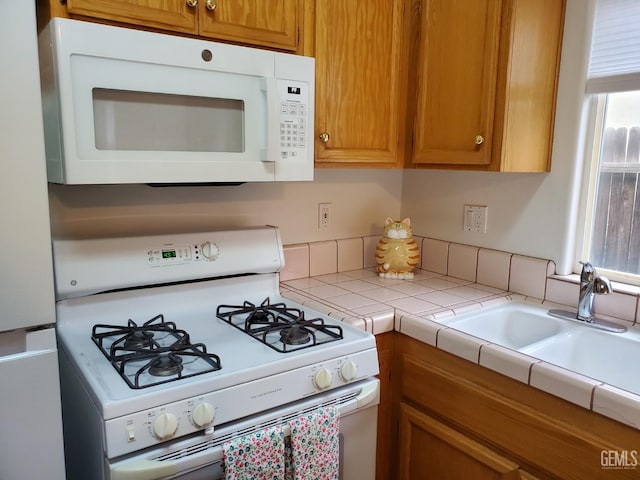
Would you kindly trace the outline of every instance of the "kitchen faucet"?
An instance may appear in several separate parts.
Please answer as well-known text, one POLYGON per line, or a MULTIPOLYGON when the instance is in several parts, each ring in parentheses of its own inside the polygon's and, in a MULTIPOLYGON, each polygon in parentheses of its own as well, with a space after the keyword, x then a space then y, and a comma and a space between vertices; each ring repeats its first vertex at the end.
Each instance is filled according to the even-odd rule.
POLYGON ((593 308, 593 302, 596 294, 606 295, 614 292, 610 282, 606 277, 597 275, 594 267, 589 262, 579 262, 583 265, 580 280, 579 299, 577 313, 566 310, 556 309, 552 309, 548 311, 549 315, 567 320, 581 323, 600 330, 619 333, 625 332, 628 329, 622 325, 596 317, 593 308))
POLYGON ((596 294, 601 294, 606 295, 612 293, 613 289, 610 282, 606 277, 597 275, 595 268, 589 262, 579 262, 583 265, 580 280, 579 300, 578 304, 577 319, 583 321, 590 323, 594 322, 593 302, 596 294))

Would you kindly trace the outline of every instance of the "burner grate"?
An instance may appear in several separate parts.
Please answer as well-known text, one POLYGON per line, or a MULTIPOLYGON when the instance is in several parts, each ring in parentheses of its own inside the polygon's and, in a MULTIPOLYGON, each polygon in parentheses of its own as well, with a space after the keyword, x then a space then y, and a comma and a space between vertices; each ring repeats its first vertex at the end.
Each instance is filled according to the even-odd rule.
POLYGON ((246 301, 241 305, 219 305, 217 309, 217 317, 243 331, 262 343, 281 353, 287 353, 324 344, 330 342, 342 339, 344 334, 341 326, 327 324, 323 318, 306 319, 303 311, 297 308, 288 307, 283 303, 270 304, 270 299, 266 298, 261 304, 257 306, 250 302, 246 301))
POLYGON ((98 324, 93 326, 91 338, 131 389, 141 389, 222 369, 219 355, 208 353, 203 343, 191 344, 189 333, 180 329, 172 322, 165 321, 161 313, 139 326, 130 318, 126 326, 98 324), (187 372, 185 367, 191 364, 192 368, 187 372), (193 368, 196 361, 198 363, 197 368, 193 368))

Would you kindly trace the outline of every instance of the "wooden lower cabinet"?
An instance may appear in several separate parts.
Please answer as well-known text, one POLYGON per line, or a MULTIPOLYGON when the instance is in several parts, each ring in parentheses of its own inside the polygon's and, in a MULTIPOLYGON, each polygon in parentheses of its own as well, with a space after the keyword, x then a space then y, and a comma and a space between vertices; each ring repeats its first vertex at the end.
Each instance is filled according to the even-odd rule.
POLYGON ((391 391, 392 395, 391 418, 398 431, 397 441, 391 428, 390 438, 397 449, 389 448, 392 468, 386 479, 416 480, 425 479, 444 480, 455 479, 505 479, 540 480, 640 479, 640 465, 629 465, 625 468, 611 468, 607 462, 616 455, 631 455, 629 459, 640 458, 640 431, 421 342, 399 333, 394 337, 391 391))
POLYGON ((376 480, 385 480, 390 479, 391 463, 392 456, 390 454, 394 449, 393 435, 394 431, 393 425, 392 414, 393 392, 391 386, 391 370, 393 358, 393 351, 395 332, 388 332, 376 336, 380 373, 378 377, 380 380, 380 403, 378 409, 377 445, 376 462, 376 480))
POLYGON ((505 458, 479 443, 424 413, 402 402, 400 406, 400 423, 399 427, 400 437, 399 479, 404 480, 453 479, 472 479, 476 480, 493 479, 511 479, 515 480, 519 478, 519 469, 517 464, 505 458))

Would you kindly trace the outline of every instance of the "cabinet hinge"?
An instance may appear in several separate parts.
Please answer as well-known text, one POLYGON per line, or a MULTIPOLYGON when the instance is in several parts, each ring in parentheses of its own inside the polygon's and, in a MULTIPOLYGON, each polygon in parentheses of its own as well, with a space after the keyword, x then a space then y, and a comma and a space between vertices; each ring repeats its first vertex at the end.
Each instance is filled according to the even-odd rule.
POLYGON ((300 44, 300 27, 298 27, 297 30, 297 34, 296 47, 299 48, 300 44))

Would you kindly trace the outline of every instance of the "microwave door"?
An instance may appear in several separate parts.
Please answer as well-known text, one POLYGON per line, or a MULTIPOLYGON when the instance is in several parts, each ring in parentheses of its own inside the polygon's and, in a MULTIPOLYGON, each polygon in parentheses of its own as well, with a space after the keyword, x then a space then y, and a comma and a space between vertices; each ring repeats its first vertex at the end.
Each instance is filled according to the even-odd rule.
POLYGON ((72 62, 73 91, 69 93, 72 97, 74 128, 64 130, 66 183, 135 183, 245 181, 273 181, 275 174, 274 153, 269 148, 267 125, 273 118, 268 118, 269 104, 277 94, 264 76, 209 71, 125 62, 121 60, 78 55, 72 62))

